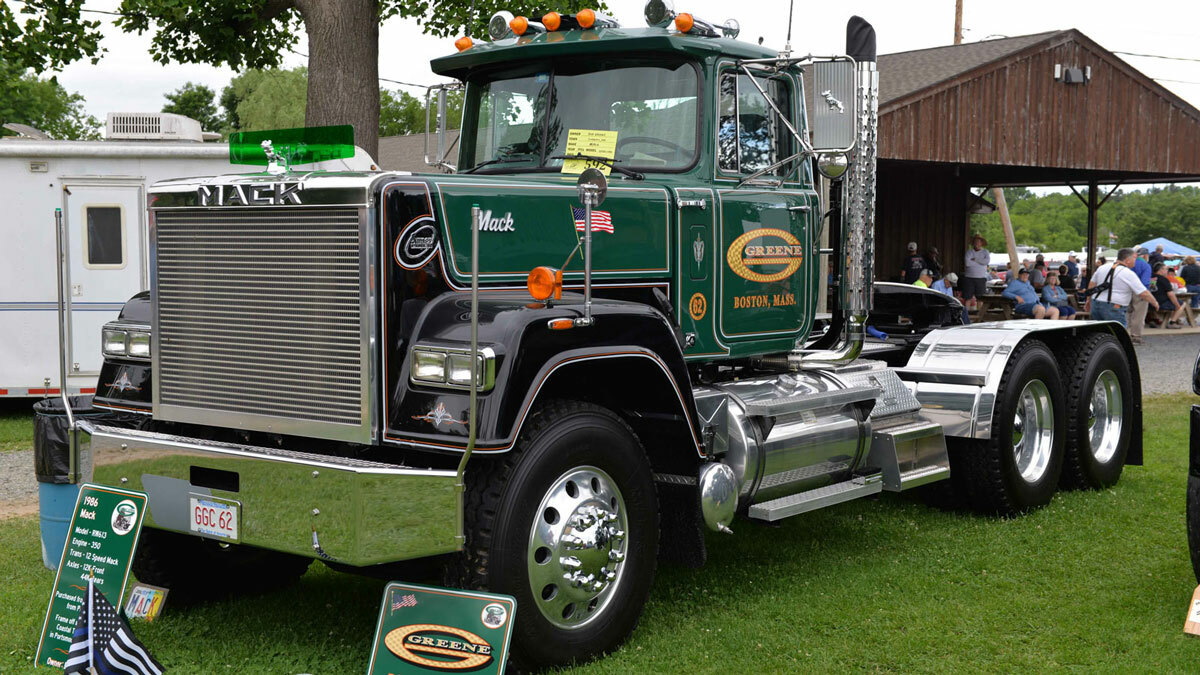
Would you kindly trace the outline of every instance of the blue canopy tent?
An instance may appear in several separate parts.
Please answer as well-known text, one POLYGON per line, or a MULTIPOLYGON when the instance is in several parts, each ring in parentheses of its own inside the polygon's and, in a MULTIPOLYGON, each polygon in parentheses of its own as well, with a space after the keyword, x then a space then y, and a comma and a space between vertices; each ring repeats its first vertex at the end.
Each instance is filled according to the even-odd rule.
POLYGON ((1193 249, 1176 243, 1163 237, 1160 237, 1149 240, 1138 245, 1138 247, 1143 247, 1153 252, 1157 246, 1162 245, 1164 255, 1173 256, 1200 256, 1200 252, 1193 249))

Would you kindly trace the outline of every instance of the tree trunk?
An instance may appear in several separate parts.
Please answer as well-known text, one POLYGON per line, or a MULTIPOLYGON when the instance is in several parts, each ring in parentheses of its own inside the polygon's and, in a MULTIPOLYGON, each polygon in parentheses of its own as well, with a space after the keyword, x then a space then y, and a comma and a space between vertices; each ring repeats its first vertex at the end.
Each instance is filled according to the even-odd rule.
POLYGON ((309 55, 306 124, 312 126, 350 124, 354 126, 355 142, 378 161, 378 129, 380 114, 378 71, 378 0, 296 0, 296 6, 304 21, 308 38, 309 55))

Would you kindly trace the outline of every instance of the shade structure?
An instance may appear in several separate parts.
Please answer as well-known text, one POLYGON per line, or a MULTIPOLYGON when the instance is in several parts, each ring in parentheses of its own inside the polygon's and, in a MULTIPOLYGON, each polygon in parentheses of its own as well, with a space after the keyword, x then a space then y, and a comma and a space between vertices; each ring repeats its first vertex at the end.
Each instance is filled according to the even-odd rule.
POLYGON ((1163 246, 1163 252, 1165 255, 1186 256, 1190 255, 1195 256, 1200 256, 1200 251, 1182 245, 1163 237, 1158 237, 1139 244, 1138 247, 1143 247, 1153 252, 1159 244, 1163 246))

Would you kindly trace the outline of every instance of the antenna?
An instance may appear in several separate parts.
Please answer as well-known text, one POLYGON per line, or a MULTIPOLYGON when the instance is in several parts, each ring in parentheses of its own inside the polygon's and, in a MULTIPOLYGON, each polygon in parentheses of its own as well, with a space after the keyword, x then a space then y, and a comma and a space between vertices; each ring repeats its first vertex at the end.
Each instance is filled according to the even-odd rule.
POLYGON ((475 0, 472 0, 468 13, 464 21, 464 36, 471 37, 471 25, 475 18, 475 0))
POLYGON ((784 52, 786 55, 790 55, 791 51, 791 45, 790 45, 792 30, 792 20, 794 5, 794 0, 789 0, 789 16, 787 37, 785 45, 784 52))

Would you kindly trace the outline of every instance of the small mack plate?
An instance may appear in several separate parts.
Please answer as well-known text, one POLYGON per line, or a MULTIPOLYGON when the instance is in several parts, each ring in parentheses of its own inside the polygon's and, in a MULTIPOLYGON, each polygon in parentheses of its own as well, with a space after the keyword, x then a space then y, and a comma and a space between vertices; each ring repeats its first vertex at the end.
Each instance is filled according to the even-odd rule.
POLYGON ((189 495, 189 530, 206 537, 219 539, 234 543, 239 541, 240 510, 241 504, 237 501, 193 493, 189 495))

